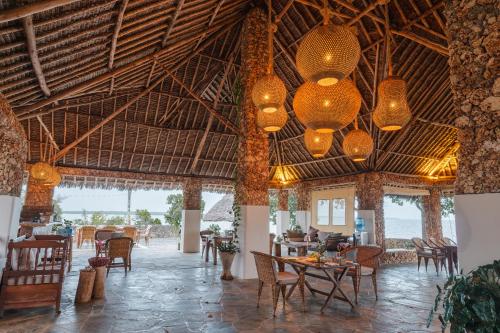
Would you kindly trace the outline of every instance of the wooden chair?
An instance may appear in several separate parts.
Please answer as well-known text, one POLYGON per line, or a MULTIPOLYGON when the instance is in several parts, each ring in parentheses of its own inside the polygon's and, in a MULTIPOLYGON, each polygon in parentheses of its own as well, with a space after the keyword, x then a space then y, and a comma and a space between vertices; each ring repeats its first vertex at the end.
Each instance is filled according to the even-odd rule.
POLYGON ((443 241, 446 244, 444 245, 453 246, 457 246, 457 243, 451 239, 447 237, 445 237, 444 236, 443 241))
POLYGON ((146 246, 149 246, 149 242, 152 237, 151 232, 152 226, 150 225, 148 225, 145 230, 143 235, 144 237, 145 242, 146 246))
POLYGON ((101 229, 105 230, 117 231, 115 230, 117 230, 117 226, 115 225, 108 225, 104 226, 105 227, 101 229))
POLYGON ((95 233, 95 243, 96 257, 100 256, 101 255, 105 255, 106 250, 105 252, 106 241, 112 238, 112 233, 115 231, 109 230, 97 230, 95 233))
POLYGON ((421 238, 415 237, 410 240, 415 245, 417 256, 417 266, 419 271, 421 259, 424 258, 425 267, 427 272, 429 258, 432 259, 436 269, 436 274, 439 275, 439 267, 442 266, 445 259, 443 252, 439 250, 439 248, 434 247, 430 246, 424 241, 421 238))
POLYGON ((137 234, 137 227, 133 226, 125 226, 123 227, 124 237, 128 237, 134 239, 132 240, 136 240, 137 234))
POLYGON ((358 303, 358 295, 362 276, 371 276, 376 300, 378 300, 377 283, 377 270, 380 265, 380 258, 383 253, 383 248, 376 246, 357 246, 348 248, 341 253, 345 256, 349 256, 349 254, 354 254, 355 260, 359 265, 348 270, 346 274, 352 278, 355 295, 355 302, 358 303))
POLYGON ((200 231, 200 236, 202 244, 202 249, 201 256, 203 257, 205 249, 207 251, 210 251, 210 245, 207 237, 215 233, 211 230, 202 230, 204 231, 200 231))
POLYGON ((117 238, 111 238, 106 241, 106 256, 110 259, 107 268, 107 276, 108 276, 110 268, 124 267, 125 271, 125 276, 127 276, 127 268, 130 272, 131 268, 131 254, 133 243, 133 239, 126 237, 121 237, 117 238), (115 262, 116 258, 121 258, 123 262, 115 262))
POLYGON ((41 240, 58 241, 62 243, 65 242, 67 243, 66 254, 65 252, 64 256, 60 249, 53 252, 53 256, 56 261, 60 262, 65 260, 67 265, 67 272, 70 272, 72 267, 72 256, 73 238, 72 236, 50 235, 34 235, 33 237, 37 240, 41 240))
MULTIPOLYGON (((276 310, 280 292, 281 291, 283 299, 283 309, 285 309, 286 291, 287 286, 291 286, 290 291, 293 291, 299 282, 299 277, 297 274, 289 272, 278 272, 275 268, 275 263, 276 257, 261 252, 251 251, 254 256, 258 275, 259 283, 257 303, 257 307, 259 307, 260 299, 264 284, 270 285, 272 289, 273 305, 273 316, 275 317, 276 310)), ((304 305, 304 294, 301 287, 301 293, 303 305, 304 305)))
POLYGON ((95 238, 96 227, 94 226, 82 226, 80 229, 80 233, 78 241, 79 241, 78 246, 78 248, 80 248, 85 240, 88 240, 91 244, 92 248, 94 248, 95 238))

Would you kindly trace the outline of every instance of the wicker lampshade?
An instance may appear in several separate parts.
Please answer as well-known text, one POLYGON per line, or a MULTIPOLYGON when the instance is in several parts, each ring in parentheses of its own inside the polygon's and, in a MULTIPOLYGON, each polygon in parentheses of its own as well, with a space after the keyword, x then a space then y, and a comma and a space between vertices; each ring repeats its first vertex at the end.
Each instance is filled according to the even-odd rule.
POLYGON ((346 126, 353 121, 359 110, 361 105, 361 96, 355 85, 349 79, 344 79, 334 85, 328 86, 321 86, 311 82, 307 82, 300 86, 295 95, 293 103, 294 111, 298 119, 307 127, 315 130, 321 133, 330 133, 346 126))
POLYGON ((31 168, 31 169, 30 173, 34 180, 41 182, 47 181, 49 178, 52 171, 52 168, 48 163, 44 162, 36 162, 31 168))
POLYGON ((272 113, 277 111, 279 107, 283 105, 286 98, 286 89, 284 83, 275 75, 271 74, 263 77, 258 80, 254 85, 252 91, 252 99, 257 108, 264 112, 268 113, 272 113))
POLYGON ((345 26, 328 24, 320 26, 308 32, 299 46, 296 55, 296 62, 297 68, 301 76, 307 81, 311 81, 323 86, 327 86, 335 84, 349 75, 355 68, 359 60, 361 52, 359 41, 349 27, 345 26))
POLYGON ((344 152, 352 161, 359 162, 366 160, 373 150, 373 140, 370 135, 366 132, 360 129, 356 129, 347 133, 347 134, 344 138, 342 146, 344 152))
POLYGON ((310 154, 315 158, 320 158, 324 157, 329 150, 333 142, 333 133, 318 133, 317 131, 307 128, 304 134, 304 139, 305 145, 310 154))
POLYGON ((51 172, 50 170, 49 177, 44 181, 40 181, 39 183, 44 186, 52 188, 58 186, 61 182, 62 179, 61 178, 60 174, 56 168, 52 167, 51 168, 51 172))
POLYGON ((286 123, 288 119, 288 115, 284 107, 280 106, 277 112, 270 113, 259 111, 257 115, 257 125, 265 131, 268 132, 275 132, 280 130, 286 123))
POLYGON ((275 169, 274 174, 272 178, 271 183, 282 185, 286 185, 296 181, 297 180, 297 176, 295 175, 290 167, 282 165, 278 165, 275 169))
POLYGON ((397 77, 391 76, 381 82, 378 88, 378 103, 373 114, 373 121, 382 131, 392 131, 399 130, 407 124, 411 118, 411 114, 407 100, 406 93, 406 84, 404 80, 397 77))

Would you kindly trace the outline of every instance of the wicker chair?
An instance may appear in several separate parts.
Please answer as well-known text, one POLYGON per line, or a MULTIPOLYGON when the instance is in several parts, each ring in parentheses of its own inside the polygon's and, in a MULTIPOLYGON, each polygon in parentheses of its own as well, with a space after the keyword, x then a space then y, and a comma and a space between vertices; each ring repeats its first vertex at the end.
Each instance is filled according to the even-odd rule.
POLYGON ((371 276, 376 300, 378 300, 377 283, 377 270, 380 265, 380 258, 383 253, 383 248, 376 246, 359 246, 348 248, 342 252, 343 255, 348 256, 352 253, 355 257, 355 261, 359 264, 357 267, 350 268, 346 274, 352 278, 355 295, 355 302, 358 303, 358 297, 361 279, 364 276, 371 276))
POLYGON ((128 237, 134 239, 132 240, 136 240, 137 232, 138 232, 136 227, 134 226, 125 226, 123 227, 124 237, 128 237))
POLYGON ((427 272, 429 258, 432 259, 436 269, 436 274, 439 275, 439 267, 443 265, 445 258, 444 253, 438 248, 430 246, 420 238, 416 237, 411 239, 413 244, 415 245, 417 256, 417 265, 419 270, 422 257, 424 259, 425 267, 427 272))
POLYGON ((125 271, 125 276, 127 276, 127 269, 131 271, 131 254, 133 243, 133 239, 126 237, 120 237, 118 238, 111 238, 106 241, 106 256, 110 259, 107 268, 107 276, 109 273, 110 268, 124 267, 125 271), (115 262, 116 258, 121 258, 123 262, 115 262))
POLYGON ((214 232, 210 230, 202 230, 204 231, 200 231, 200 236, 202 244, 202 249, 201 256, 203 257, 205 249, 206 251, 210 251, 208 239, 208 236, 213 235, 214 232))
POLYGON ((444 236, 443 241, 446 244, 444 245, 453 246, 457 246, 457 243, 451 239, 447 237, 445 237, 444 236))
POLYGON ((97 257, 101 255, 105 255, 105 250, 106 242, 107 240, 112 238, 112 235, 113 231, 111 230, 97 230, 95 233, 95 243, 96 257, 97 257))
POLYGON ((117 226, 113 225, 108 225, 104 226, 105 227, 101 229, 105 230, 117 231, 115 230, 117 230, 117 226))
MULTIPOLYGON (((259 307, 260 298, 264 284, 270 285, 272 289, 273 303, 273 316, 275 316, 278 301, 280 292, 281 291, 283 298, 283 309, 285 309, 286 290, 287 286, 291 286, 290 291, 293 291, 299 282, 299 277, 297 274, 289 272, 280 272, 276 271, 274 263, 276 257, 261 252, 251 251, 254 256, 258 275, 259 283, 257 303, 257 307, 259 307)), ((301 288, 302 302, 304 307, 304 294, 301 288)))
POLYGON ((92 248, 94 247, 95 237, 96 227, 94 226, 82 226, 79 231, 78 248, 80 248, 85 240, 88 240, 91 244, 92 248))

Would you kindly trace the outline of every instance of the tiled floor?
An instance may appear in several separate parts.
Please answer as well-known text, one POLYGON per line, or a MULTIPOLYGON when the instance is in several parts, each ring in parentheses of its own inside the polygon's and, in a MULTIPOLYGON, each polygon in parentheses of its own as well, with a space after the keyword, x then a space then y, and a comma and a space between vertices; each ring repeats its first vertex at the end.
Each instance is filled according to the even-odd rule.
MULTIPOLYGON (((386 267, 379 272, 379 300, 375 301, 369 278, 362 282, 360 301, 357 311, 353 312, 347 304, 335 301, 320 315, 320 307, 324 300, 323 296, 312 296, 306 292, 307 312, 302 312, 300 298, 297 291, 291 298, 284 312, 280 300, 276 318, 272 317, 270 289, 264 290, 260 308, 256 308, 257 280, 235 280, 223 283, 219 278, 220 268, 204 262, 198 254, 180 254, 171 240, 156 240, 149 248, 143 247, 134 249, 132 270, 126 278, 121 268, 112 271, 107 281, 107 296, 105 301, 99 301, 86 305, 75 306, 73 302, 78 278, 78 271, 92 254, 90 249, 75 250, 76 261, 73 270, 65 280, 62 301, 62 313, 57 317, 51 308, 16 311, 6 311, 4 319, 0 320, 0 332, 83 332, 87 333, 116 332, 338 332, 440 332, 439 323, 435 320, 431 329, 426 329, 426 319, 434 298, 436 283, 443 284, 444 276, 436 277, 435 271, 417 273, 416 265, 386 267)), ((343 288, 352 296, 351 279, 343 281, 343 288)))

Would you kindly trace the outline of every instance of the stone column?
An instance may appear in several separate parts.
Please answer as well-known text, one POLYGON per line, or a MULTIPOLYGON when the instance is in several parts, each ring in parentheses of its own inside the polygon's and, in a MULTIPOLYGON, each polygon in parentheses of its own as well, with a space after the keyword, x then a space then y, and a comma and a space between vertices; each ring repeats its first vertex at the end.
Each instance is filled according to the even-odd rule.
POLYGON ((183 253, 192 253, 200 251, 200 239, 201 215, 201 204, 202 184, 201 179, 193 178, 189 178, 183 185, 183 202, 184 208, 182 212, 181 244, 181 249, 183 253))
POLYGON ((36 216, 40 213, 42 222, 48 223, 53 212, 53 188, 49 188, 41 185, 37 183, 29 177, 25 199, 24 204, 22 208, 21 215, 21 220, 27 222, 25 221, 30 221, 36 216))
POLYGON ((500 50, 500 11, 497 0, 479 0, 475 1, 447 0, 445 9, 449 47, 450 80, 456 116, 455 124, 458 128, 458 140, 460 147, 458 154, 459 159, 457 177, 455 185, 455 204, 457 235, 460 263, 465 272, 479 265, 490 263, 499 258, 500 246, 498 239, 500 232, 500 179, 499 175, 500 141, 498 129, 500 128, 500 80, 498 73, 500 50))
POLYGON ((234 265, 237 276, 241 278, 253 278, 257 277, 254 259, 250 251, 254 250, 267 253, 269 246, 269 222, 268 192, 269 172, 269 151, 267 135, 257 127, 256 118, 258 110, 254 105, 252 99, 252 89, 257 79, 266 74, 266 60, 268 56, 266 14, 261 8, 255 8, 250 11, 245 19, 241 35, 241 72, 243 91, 243 96, 241 104, 240 127, 243 134, 240 138, 238 151, 237 180, 235 191, 235 199, 240 208, 241 219, 238 231, 240 253, 237 257, 234 265))
POLYGON ((13 112, 7 100, 0 93, 0 265, 4 268, 8 240, 16 236, 19 224, 19 220, 22 203, 20 197, 28 145, 24 131, 13 112))
POLYGON ((278 203, 277 218, 276 225, 277 223, 276 231, 278 236, 279 236, 286 232, 288 228, 290 220, 290 215, 288 205, 288 198, 289 194, 288 190, 280 189, 278 192, 278 203))
POLYGON ((430 237, 437 239, 442 239, 441 209, 441 192, 439 188, 434 187, 430 189, 430 195, 423 196, 424 221, 422 221, 423 227, 423 236, 426 240, 430 237))
MULTIPOLYGON (((383 180, 381 174, 377 173, 368 173, 360 175, 356 190, 357 191, 358 207, 361 210, 373 210, 374 212, 376 244, 385 248, 385 230, 383 206, 384 197, 383 184, 383 180)), ((361 217, 365 218, 367 217, 363 216, 361 217)))
POLYGON ((302 230, 307 234, 308 228, 311 224, 311 191, 304 183, 300 183, 295 187, 297 198, 297 203, 296 220, 297 224, 301 226, 302 230))

